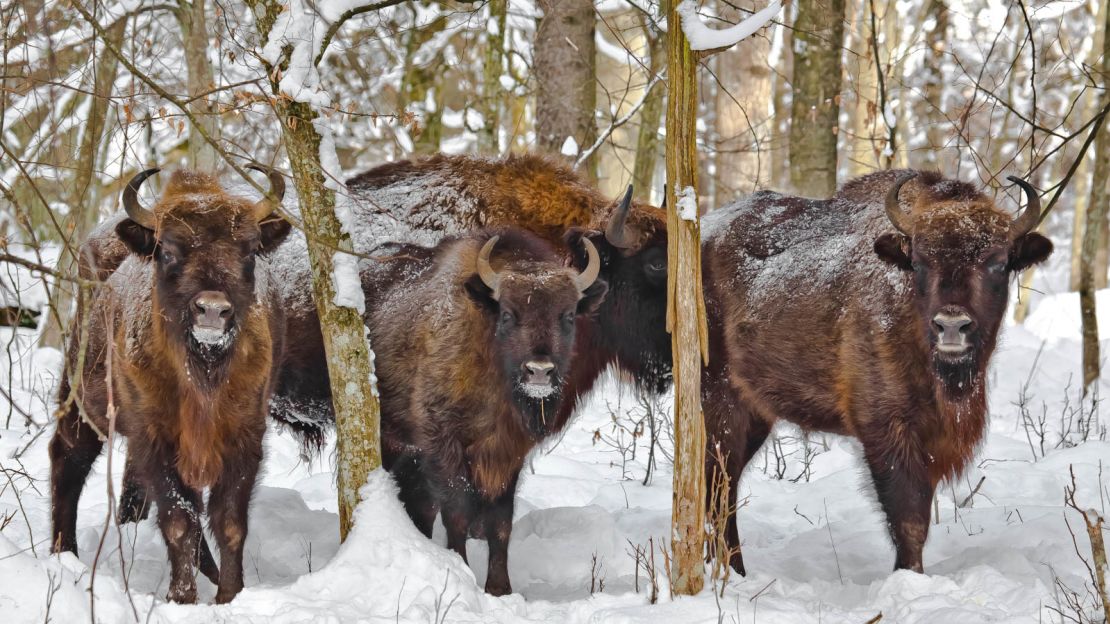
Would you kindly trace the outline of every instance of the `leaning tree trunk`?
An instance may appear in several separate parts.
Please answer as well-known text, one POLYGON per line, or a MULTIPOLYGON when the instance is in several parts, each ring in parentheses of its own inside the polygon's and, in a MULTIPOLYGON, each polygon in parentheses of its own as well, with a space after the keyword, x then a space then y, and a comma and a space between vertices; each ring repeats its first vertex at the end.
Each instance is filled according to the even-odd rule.
POLYGON ((668 2, 668 89, 666 127, 667 205, 668 223, 668 273, 667 328, 672 338, 673 361, 675 442, 672 503, 672 566, 670 577, 673 592, 692 596, 704 587, 705 494, 705 459, 706 433, 700 398, 701 365, 708 359, 706 318, 702 289, 700 230, 697 212, 698 164, 696 142, 697 104, 697 56, 691 49, 681 27, 676 0, 668 2))
MULTIPOLYGON (((771 69, 769 65, 770 41, 769 37, 748 37, 729 50, 718 55, 716 107, 716 205, 722 205, 739 194, 748 194, 771 183, 771 155, 768 149, 773 121, 771 109, 772 89, 771 69)), ((748 12, 762 9, 768 4, 767 0, 742 0, 734 4, 730 1, 718 1, 718 14, 727 21, 737 21, 747 16, 748 12)))
MULTIPOLYGON (((188 106, 193 116, 203 127, 204 134, 213 138, 219 138, 220 125, 216 107, 210 102, 211 92, 215 85, 212 67, 207 54, 210 46, 206 17, 206 0, 180 1, 175 12, 181 31, 184 47, 184 57, 187 71, 186 87, 190 100, 188 106)), ((190 129, 187 156, 190 167, 212 171, 220 160, 214 148, 197 129, 190 129)))
MULTIPOLYGON (((544 15, 539 21, 535 36, 533 67, 537 85, 536 106, 536 136, 541 149, 554 153, 561 153, 569 138, 573 139, 578 151, 587 148, 596 141, 597 133, 595 118, 596 96, 596 71, 595 10, 591 0, 539 0, 538 4, 544 15)), ((580 167, 591 180, 597 179, 596 151, 580 167)))
POLYGON ((793 97, 790 136, 790 179, 792 188, 801 195, 817 198, 827 198, 835 192, 837 177, 837 146, 842 65, 841 60, 846 0, 798 0, 794 34, 793 97))
MULTIPOLYGON (((285 96, 273 82, 275 109, 282 128, 308 244, 314 295, 324 342, 336 423, 338 503, 341 539, 345 539, 352 525, 354 509, 359 501, 359 491, 371 472, 381 466, 380 425, 380 407, 374 382, 374 367, 365 325, 359 311, 337 298, 336 259, 353 250, 350 233, 344 229, 336 215, 336 181, 328 179, 321 163, 321 144, 328 129, 312 106, 285 96)), ((262 41, 267 40, 279 14, 289 9, 276 0, 255 0, 250 3, 255 12, 262 41)), ((293 51, 293 43, 288 44, 278 65, 288 64, 293 51)), ((274 76, 272 66, 267 73, 274 76)))
MULTIPOLYGON (((70 199, 70 213, 65 220, 66 236, 58 265, 59 275, 78 276, 78 249, 98 220, 99 183, 96 179, 95 172, 111 96, 117 73, 118 61, 116 55, 102 54, 97 59, 88 115, 78 149, 77 168, 70 199)), ((40 346, 61 349, 74 305, 78 302, 78 283, 64 284, 56 282, 53 289, 51 305, 44 311, 40 346)), ((106 32, 107 38, 118 50, 123 40, 127 20, 119 19, 106 32)))
MULTIPOLYGON (((1105 268, 1098 265, 1096 258, 1099 248, 1105 245, 1107 216, 1110 211, 1110 193, 1107 188, 1110 183, 1110 124, 1104 123, 1095 142, 1094 156, 1095 162, 1080 260, 1080 282, 1079 286, 1083 349, 1084 395, 1090 390, 1091 384, 1097 381, 1100 373, 1099 335, 1097 323, 1095 293, 1100 279, 1105 280, 1105 268)), ((1101 78, 1103 88, 1100 108, 1105 108, 1110 101, 1110 36, 1104 36, 1101 78)), ((1103 33, 1110 33, 1110 10, 1103 10, 1103 33)))

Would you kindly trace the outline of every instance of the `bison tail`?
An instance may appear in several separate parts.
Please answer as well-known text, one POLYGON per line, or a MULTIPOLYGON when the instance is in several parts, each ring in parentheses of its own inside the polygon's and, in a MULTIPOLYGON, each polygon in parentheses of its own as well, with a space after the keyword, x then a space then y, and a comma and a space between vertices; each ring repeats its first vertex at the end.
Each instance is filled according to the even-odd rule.
POLYGON ((323 448, 328 430, 334 427, 335 419, 330 398, 273 396, 270 405, 270 417, 284 429, 291 432, 299 438, 302 460, 309 461, 319 456, 323 448))

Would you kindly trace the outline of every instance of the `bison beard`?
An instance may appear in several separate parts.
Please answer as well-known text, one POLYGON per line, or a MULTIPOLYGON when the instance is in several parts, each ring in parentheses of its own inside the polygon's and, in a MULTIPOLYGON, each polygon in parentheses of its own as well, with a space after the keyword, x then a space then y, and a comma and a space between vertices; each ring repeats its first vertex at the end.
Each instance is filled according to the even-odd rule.
MULTIPOLYGON (((705 221, 705 278, 711 349, 709 365, 703 374, 703 400, 711 458, 718 444, 725 455, 724 466, 707 465, 707 473, 722 469, 728 473, 730 506, 734 506, 740 474, 781 417, 804 428, 858 437, 897 550, 895 568, 923 571, 922 550, 928 533, 931 501, 939 481, 957 476, 970 460, 987 424, 984 375, 1006 307, 1009 275, 1047 258, 1052 244, 1032 230, 1040 214, 1036 192, 1018 179, 1030 202, 1015 220, 973 187, 932 173, 896 172, 875 173, 849 182, 830 200, 810 200, 763 191, 709 215, 705 221)), ((740 573, 745 572, 734 514, 727 521, 725 539, 735 554, 729 563, 740 573)))
POLYGON ((247 510, 262 454, 266 407, 285 345, 284 320, 278 294, 268 277, 255 282, 255 257, 273 250, 291 230, 288 222, 270 217, 284 187, 279 173, 253 164, 271 177, 271 197, 255 202, 227 195, 213 178, 196 172, 176 171, 152 210, 139 206, 136 192, 144 179, 158 170, 148 170, 134 177, 123 194, 127 218, 116 221, 115 231, 130 254, 96 291, 90 310, 74 319, 63 380, 59 389, 58 425, 51 443, 52 550, 76 552, 76 507, 87 476, 103 445, 96 431, 108 431, 109 391, 118 407, 117 430, 129 439, 122 514, 145 514, 145 491, 155 500, 172 570, 168 599, 187 603, 196 602, 195 567, 217 585, 216 602, 229 602, 243 587, 242 558, 247 529, 247 510), (209 518, 220 552, 221 567, 217 567, 200 530, 204 488, 209 488, 209 518), (83 367, 78 369, 82 346, 86 349, 83 367), (70 401, 70 388, 76 389, 77 401, 70 401))

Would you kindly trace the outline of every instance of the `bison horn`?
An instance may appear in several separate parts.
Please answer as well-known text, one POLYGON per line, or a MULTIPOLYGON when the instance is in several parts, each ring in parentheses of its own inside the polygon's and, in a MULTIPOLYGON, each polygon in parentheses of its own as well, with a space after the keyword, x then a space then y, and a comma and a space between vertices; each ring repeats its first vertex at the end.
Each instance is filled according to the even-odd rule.
POLYGON ((888 218, 897 230, 903 234, 908 236, 912 236, 912 223, 907 214, 903 212, 900 206, 899 195, 900 190, 905 183, 917 176, 916 172, 912 172, 903 175, 897 179, 893 186, 889 190, 885 199, 885 208, 888 218))
POLYGON ((1015 176, 1008 176, 1007 179, 1020 187, 1025 193, 1028 203, 1026 207, 1013 222, 1011 226, 1011 234, 1015 239, 1030 232, 1038 225, 1041 215, 1041 207, 1039 195, 1032 185, 1022 179, 1015 176))
POLYGON ((150 210, 143 207, 139 204, 137 194, 139 188, 147 178, 159 172, 161 168, 151 168, 143 171, 134 176, 126 185, 123 195, 123 202, 126 213, 130 219, 142 227, 152 230, 156 229, 156 221, 154 213, 150 210))
POLYGON ((617 209, 614 213, 605 231, 605 236, 609 243, 618 248, 627 248, 633 245, 632 235, 629 231, 626 223, 629 215, 632 201, 633 186, 629 185, 625 195, 617 209))
POLYGON ((586 267, 574 280, 579 292, 583 292, 591 286, 596 280, 600 271, 600 260, 598 252, 596 248, 588 238, 581 238, 582 242, 588 257, 588 263, 586 267))
POLYGON ((484 284, 492 290, 492 297, 495 301, 499 299, 499 290, 500 276, 491 266, 489 261, 490 255, 500 236, 493 236, 484 244, 479 253, 477 260, 477 271, 484 284))
POLYGON ((270 183, 270 189, 265 200, 257 202, 254 215, 257 221, 261 221, 270 215, 281 204, 285 191, 285 182, 281 173, 275 169, 267 166, 255 163, 247 164, 245 168, 264 173, 268 176, 270 183))

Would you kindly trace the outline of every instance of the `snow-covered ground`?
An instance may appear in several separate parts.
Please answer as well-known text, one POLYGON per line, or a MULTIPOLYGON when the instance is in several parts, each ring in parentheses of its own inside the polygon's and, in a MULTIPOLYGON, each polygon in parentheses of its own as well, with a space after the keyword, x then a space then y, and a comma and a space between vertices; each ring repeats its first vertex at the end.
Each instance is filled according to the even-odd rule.
MULTIPOLYGON (((1080 504, 1104 511, 1110 498, 1110 442, 1100 441, 1110 418, 1101 413, 1088 441, 1080 443, 1077 304, 1073 294, 1043 298, 1023 327, 1007 327, 991 372, 991 431, 965 479, 941 492, 925 555, 926 575, 890 571, 895 556, 854 441, 834 436, 811 437, 809 479, 802 477, 804 451, 796 431, 780 427, 785 458, 779 463, 770 445, 746 473, 741 492, 748 502, 739 514, 749 577, 730 579, 721 597, 709 589, 694 598, 668 598, 661 552, 655 553, 661 591, 660 604, 650 605, 642 571, 637 594, 633 544, 666 543, 670 513, 670 472, 664 454, 651 485, 642 486, 647 447, 641 436, 635 459, 614 449, 631 438, 614 428, 613 409, 624 426, 637 405, 631 393, 612 380, 597 392, 560 441, 536 455, 520 489, 509 557, 514 596, 495 599, 484 594, 486 543, 469 542, 470 568, 443 547, 442 531, 430 542, 416 531, 397 502, 389 475, 376 474, 364 489, 355 531, 339 546, 331 446, 321 460, 300 462, 295 440, 275 430, 269 433, 264 475, 253 499, 245 558, 246 588, 231 605, 212 606, 214 588, 201 576, 201 606, 166 604, 168 573, 165 548, 153 520, 118 530, 111 522, 93 574, 108 507, 106 458, 97 463, 81 501, 78 534, 80 557, 49 555, 49 502, 47 445, 51 428, 24 427, 24 411, 39 423, 49 422, 51 389, 62 359, 56 352, 30 350, 31 333, 3 334, 4 386, 15 398, 14 410, 0 409, 0 492, 0 622, 89 622, 92 608, 97 622, 649 622, 867 622, 881 613, 883 622, 1056 622, 1066 586, 1086 600, 1087 569, 1077 556, 1064 517, 1076 528, 1080 553, 1090 554, 1079 516, 1063 507, 1064 487, 1074 466, 1080 504), (1046 416, 1045 448, 1021 424, 1018 395, 1028 379, 1026 408, 1033 420, 1046 416), (967 505, 959 506, 982 478, 982 485, 967 505), (604 588, 590 595, 591 577, 604 588)), ((112 475, 118 490, 123 444, 114 451, 112 475)), ((1100 293, 1101 310, 1110 306, 1109 291, 1100 293)))

